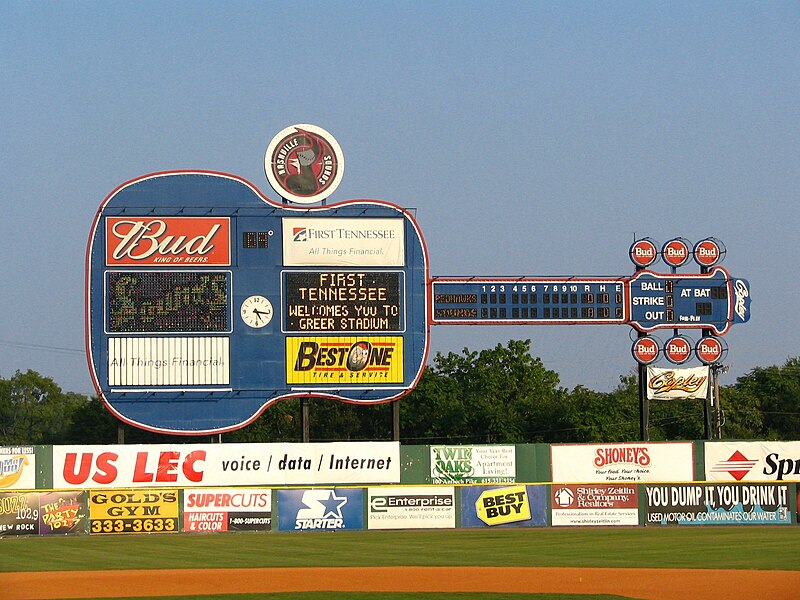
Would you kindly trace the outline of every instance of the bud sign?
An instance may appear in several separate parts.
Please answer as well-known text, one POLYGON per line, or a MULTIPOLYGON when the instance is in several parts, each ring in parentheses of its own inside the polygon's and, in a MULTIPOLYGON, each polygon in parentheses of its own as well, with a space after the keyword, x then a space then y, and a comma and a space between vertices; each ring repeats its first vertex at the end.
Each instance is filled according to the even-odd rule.
POLYGON ((654 338, 645 336, 635 340, 632 346, 632 353, 634 358, 639 364, 646 365, 655 361, 658 357, 660 350, 658 342, 654 338))
POLYGON ((648 238, 644 238, 636 241, 630 248, 629 255, 632 262, 639 268, 646 268, 655 262, 658 257, 658 251, 654 242, 648 238))
POLYGON ((695 352, 699 360, 705 364, 712 364, 720 360, 725 350, 722 342, 719 338, 712 336, 707 336, 699 339, 695 348, 695 352))
POLYGON ((662 249, 662 256, 664 261, 669 265, 676 268, 685 264, 690 259, 690 248, 688 243, 684 240, 680 238, 676 238, 666 243, 665 243, 662 249))
POLYGON ((693 253, 695 261, 702 267, 710 267, 720 262, 725 252, 721 242, 713 238, 708 238, 699 242, 694 246, 693 253))
POLYGON ((669 361, 675 364, 681 364, 687 361, 691 355, 692 347, 689 341, 685 338, 679 335, 677 335, 668 340, 665 345, 665 355, 669 361))

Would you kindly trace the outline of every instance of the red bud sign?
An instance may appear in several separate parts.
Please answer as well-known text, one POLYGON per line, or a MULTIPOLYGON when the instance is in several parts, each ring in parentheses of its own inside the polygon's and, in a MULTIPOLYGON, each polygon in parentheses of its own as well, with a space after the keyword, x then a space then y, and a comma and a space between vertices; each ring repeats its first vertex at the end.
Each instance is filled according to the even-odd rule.
POLYGON ((632 262, 638 267, 645 268, 654 263, 658 257, 658 250, 654 242, 648 238, 644 238, 636 241, 631 247, 629 253, 632 262))
POLYGON ((668 360, 675 364, 681 364, 687 361, 691 355, 692 350, 692 346, 686 338, 678 335, 673 337, 666 342, 665 347, 665 355, 668 360))
POLYGON ((724 248, 721 243, 713 238, 707 238, 697 243, 694 247, 693 252, 695 260, 701 267, 710 267, 720 262, 724 253, 724 248))
POLYGON ((708 336, 698 340, 695 351, 698 358, 701 361, 705 364, 712 364, 720 360, 725 350, 722 342, 718 337, 708 336))
POLYGON ((679 267, 685 264, 690 259, 690 248, 688 243, 684 240, 680 238, 676 238, 666 243, 665 243, 662 249, 662 257, 665 262, 672 267, 679 267))
POLYGON ((653 338, 645 336, 634 341, 632 348, 632 353, 635 360, 641 364, 646 365, 655 361, 659 354, 659 343, 653 338))

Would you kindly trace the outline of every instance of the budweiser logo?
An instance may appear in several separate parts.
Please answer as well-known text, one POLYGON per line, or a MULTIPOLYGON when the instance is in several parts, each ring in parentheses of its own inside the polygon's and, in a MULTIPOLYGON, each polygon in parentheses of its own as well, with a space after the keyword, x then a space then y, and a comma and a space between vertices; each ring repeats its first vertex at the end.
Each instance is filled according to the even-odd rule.
POLYGON ((675 391, 684 391, 688 393, 694 393, 703 387, 707 380, 707 376, 700 376, 692 373, 687 376, 676 376, 676 371, 666 371, 658 374, 650 379, 648 383, 649 387, 657 394, 675 391))
POLYGON ((163 217, 161 218, 107 218, 106 225, 107 264, 159 264, 174 265, 179 264, 230 265, 229 238, 229 218, 183 217, 163 217))

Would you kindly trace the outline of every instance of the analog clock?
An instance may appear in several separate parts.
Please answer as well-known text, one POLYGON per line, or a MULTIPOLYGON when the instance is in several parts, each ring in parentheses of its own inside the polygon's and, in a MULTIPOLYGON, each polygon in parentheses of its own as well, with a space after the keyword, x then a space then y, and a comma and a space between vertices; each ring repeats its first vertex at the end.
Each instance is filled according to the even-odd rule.
POLYGON ((252 295, 245 299, 242 304, 240 312, 242 320, 249 326, 255 328, 261 328, 268 324, 271 320, 273 316, 273 308, 271 303, 266 297, 259 295, 252 295))

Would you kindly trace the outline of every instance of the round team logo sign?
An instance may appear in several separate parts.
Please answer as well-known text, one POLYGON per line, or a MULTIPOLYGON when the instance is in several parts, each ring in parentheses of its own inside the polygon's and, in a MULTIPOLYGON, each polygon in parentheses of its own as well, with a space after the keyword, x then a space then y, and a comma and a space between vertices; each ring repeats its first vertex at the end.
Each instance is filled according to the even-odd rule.
POLYGON ((691 355, 693 347, 686 338, 678 335, 673 337, 666 342, 664 354, 669 361, 675 364, 681 364, 687 361, 691 355))
POLYGON ((700 361, 706 364, 712 364, 718 362, 721 358, 725 350, 722 341, 718 338, 711 336, 699 338, 695 350, 695 352, 700 361))
POLYGON ((680 238, 676 238, 663 245, 662 252, 663 260, 672 267, 679 267, 685 264, 690 259, 690 246, 686 241, 680 238))
POLYGON ((652 363, 658 358, 659 352, 659 344, 654 338, 648 337, 642 337, 635 340, 632 346, 632 352, 634 359, 642 365, 646 365, 652 363))
POLYGON ((633 263, 638 267, 645 268, 654 263, 658 257, 658 250, 654 242, 648 238, 644 238, 636 241, 630 248, 629 255, 633 263))
POLYGON ((724 248, 721 243, 713 238, 708 238, 699 242, 694 246, 693 253, 695 261, 702 267, 710 267, 720 262, 724 253, 724 248))
POLYGON ((274 137, 268 146, 265 156, 265 172, 270 185, 286 200, 304 204, 310 204, 320 202, 330 196, 340 183, 344 172, 344 158, 340 147, 334 138, 322 128, 308 124, 300 124, 285 128, 274 137))

